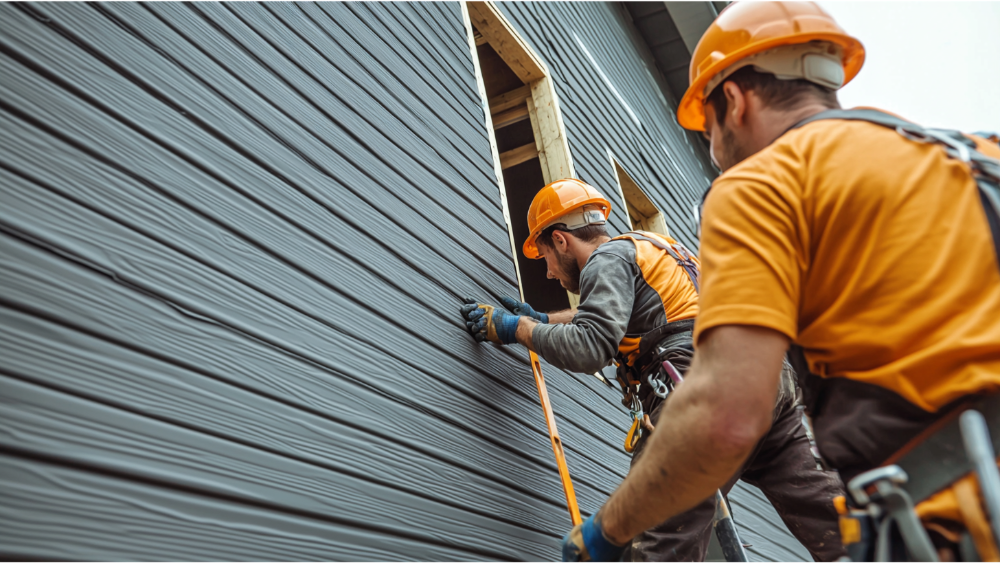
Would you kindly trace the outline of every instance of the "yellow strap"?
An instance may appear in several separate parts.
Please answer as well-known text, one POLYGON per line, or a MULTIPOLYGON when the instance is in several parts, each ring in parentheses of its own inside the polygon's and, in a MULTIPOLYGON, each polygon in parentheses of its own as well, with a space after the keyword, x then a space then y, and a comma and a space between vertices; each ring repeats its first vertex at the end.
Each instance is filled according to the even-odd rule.
POLYGON ((639 423, 640 419, 633 417, 633 423, 625 438, 624 449, 627 453, 632 453, 634 450, 640 436, 639 427, 639 423))
POLYGON ((953 488, 959 509, 965 525, 972 538, 981 561, 1000 561, 1000 553, 993 538, 991 528, 982 508, 978 484, 973 474, 954 483, 953 488))

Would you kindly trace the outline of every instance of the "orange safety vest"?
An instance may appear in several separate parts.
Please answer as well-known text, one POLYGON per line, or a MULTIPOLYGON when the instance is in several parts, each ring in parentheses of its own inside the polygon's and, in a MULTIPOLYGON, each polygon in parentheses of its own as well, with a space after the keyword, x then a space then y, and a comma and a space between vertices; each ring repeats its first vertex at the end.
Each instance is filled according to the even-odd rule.
MULTIPOLYGON (((698 311, 698 294, 700 283, 700 263, 694 255, 672 237, 644 231, 632 231, 611 239, 616 240, 628 239, 632 241, 636 248, 636 262, 646 283, 657 292, 663 305, 667 323, 696 318, 698 311)), ((631 335, 626 333, 619 345, 619 354, 626 359, 628 365, 632 365, 637 356, 641 334, 631 335)))

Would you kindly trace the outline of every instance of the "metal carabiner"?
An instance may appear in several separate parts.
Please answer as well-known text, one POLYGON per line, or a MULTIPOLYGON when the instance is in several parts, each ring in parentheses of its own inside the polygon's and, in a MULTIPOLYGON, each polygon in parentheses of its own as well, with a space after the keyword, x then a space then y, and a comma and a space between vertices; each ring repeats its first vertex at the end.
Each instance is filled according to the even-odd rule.
POLYGON ((655 372, 650 374, 647 378, 653 392, 659 399, 665 399, 669 392, 669 389, 664 380, 664 375, 662 371, 658 370, 655 372))
POLYGON ((627 453, 632 453, 636 446, 641 435, 641 422, 643 418, 643 414, 640 405, 639 410, 631 409, 630 412, 633 422, 625 438, 624 449, 627 453))

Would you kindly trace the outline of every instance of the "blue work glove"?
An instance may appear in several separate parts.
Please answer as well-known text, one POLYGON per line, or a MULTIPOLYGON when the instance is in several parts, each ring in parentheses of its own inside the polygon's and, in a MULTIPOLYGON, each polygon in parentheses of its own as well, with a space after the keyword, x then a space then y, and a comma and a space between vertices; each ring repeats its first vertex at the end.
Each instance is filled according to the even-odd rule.
POLYGON ((545 324, 549 323, 549 318, 547 314, 538 312, 533 309, 530 304, 518 301, 505 295, 501 300, 502 305, 508 310, 516 315, 527 316, 532 318, 540 323, 545 324))
POLYGON ((463 299, 465 304, 461 308, 461 313, 467 328, 478 343, 487 340, 499 344, 511 344, 516 342, 515 334, 520 316, 511 314, 503 310, 488 305, 480 304, 475 300, 470 298, 463 299))
POLYGON ((619 561, 626 547, 613 544, 605 535, 598 520, 599 512, 587 518, 581 525, 576 526, 563 538, 562 549, 562 560, 568 562, 605 561, 619 561))

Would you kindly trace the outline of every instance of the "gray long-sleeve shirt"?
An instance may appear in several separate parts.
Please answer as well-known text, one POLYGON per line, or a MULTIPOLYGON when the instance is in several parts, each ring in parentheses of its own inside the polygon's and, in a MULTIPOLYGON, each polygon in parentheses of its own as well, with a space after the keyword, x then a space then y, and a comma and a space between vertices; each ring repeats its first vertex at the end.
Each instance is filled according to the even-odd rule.
POLYGON ((593 373, 608 365, 617 353, 619 344, 625 336, 637 337, 667 322, 660 294, 647 284, 636 261, 636 248, 631 240, 613 240, 602 245, 595 250, 581 272, 580 303, 573 321, 568 324, 539 324, 533 329, 532 338, 535 349, 545 360, 557 367, 583 373, 593 373))

